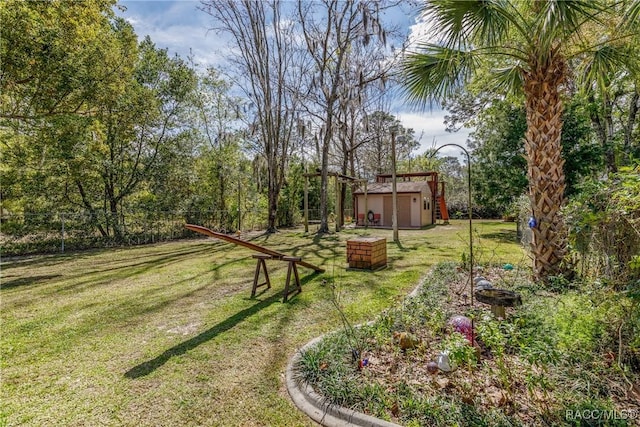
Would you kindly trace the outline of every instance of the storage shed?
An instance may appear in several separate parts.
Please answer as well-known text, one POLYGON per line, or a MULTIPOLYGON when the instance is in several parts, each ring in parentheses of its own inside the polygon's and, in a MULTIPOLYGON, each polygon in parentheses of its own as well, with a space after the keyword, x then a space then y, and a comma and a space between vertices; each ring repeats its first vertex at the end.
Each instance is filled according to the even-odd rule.
MULTIPOLYGON (((415 182, 398 182, 396 187, 398 212, 398 228, 419 228, 432 224, 434 216, 434 199, 429 183, 425 181, 415 182)), ((366 187, 362 186, 354 192, 354 208, 357 227, 367 225, 371 226, 392 227, 392 217, 393 207, 391 182, 368 183, 366 187)))

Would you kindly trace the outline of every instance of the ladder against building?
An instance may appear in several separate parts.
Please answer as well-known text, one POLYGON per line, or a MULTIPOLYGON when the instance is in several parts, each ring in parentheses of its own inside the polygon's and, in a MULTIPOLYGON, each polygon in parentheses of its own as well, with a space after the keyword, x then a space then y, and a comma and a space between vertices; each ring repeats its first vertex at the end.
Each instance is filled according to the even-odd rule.
POLYGON ((436 219, 440 219, 447 223, 448 223, 449 219, 448 209, 446 204, 445 191, 445 181, 440 181, 438 186, 438 190, 436 193, 436 219))

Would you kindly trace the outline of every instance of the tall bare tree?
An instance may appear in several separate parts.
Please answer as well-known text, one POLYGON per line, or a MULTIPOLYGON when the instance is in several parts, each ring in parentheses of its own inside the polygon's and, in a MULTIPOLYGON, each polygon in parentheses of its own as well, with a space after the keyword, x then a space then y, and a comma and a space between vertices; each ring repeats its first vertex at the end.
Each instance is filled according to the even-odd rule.
MULTIPOLYGON (((337 140, 335 152, 336 162, 342 174, 358 177, 359 173, 356 168, 357 159, 361 158, 367 154, 367 145, 371 140, 370 125, 369 120, 371 111, 390 111, 389 96, 393 89, 388 83, 388 72, 395 62, 394 51, 383 43, 372 43, 364 40, 352 44, 343 75, 343 83, 344 89, 340 89, 337 117, 337 140)), ((346 205, 347 187, 342 185, 340 206, 344 209, 346 205)), ((339 212, 338 219, 344 217, 344 212, 339 212)), ((358 185, 353 181, 353 190, 358 185)))
POLYGON ((321 222, 318 233, 328 233, 328 180, 330 149, 334 140, 340 133, 340 126, 344 126, 347 122, 339 120, 341 105, 348 101, 356 102, 363 85, 382 78, 385 74, 382 61, 372 68, 358 67, 354 60, 357 43, 364 45, 375 42, 385 44, 387 35, 380 20, 380 11, 386 4, 378 1, 332 0, 309 2, 298 0, 298 12, 307 52, 312 59, 311 78, 306 92, 308 112, 319 125, 319 146, 321 169, 320 208, 321 222), (349 73, 358 76, 354 79, 349 73))
POLYGON ((238 81, 245 94, 252 102, 255 109, 255 121, 250 127, 255 138, 257 151, 266 161, 268 176, 268 232, 275 232, 279 195, 284 182, 287 160, 292 151, 299 98, 288 88, 297 86, 293 80, 299 68, 295 66, 296 56, 295 45, 291 42, 295 37, 295 28, 291 21, 283 16, 283 3, 276 0, 263 1, 245 0, 207 0, 202 2, 201 9, 216 19, 216 25, 214 29, 228 34, 237 48, 232 51, 236 54, 229 59, 236 68, 238 81))
POLYGON ((243 116, 243 100, 231 94, 231 84, 220 77, 220 71, 214 68, 208 68, 205 74, 200 77, 199 84, 194 96, 194 124, 201 132, 204 142, 202 149, 203 153, 207 153, 212 157, 211 170, 211 176, 215 189, 210 196, 214 205, 210 207, 216 212, 216 220, 221 227, 227 229, 231 226, 227 203, 229 197, 227 193, 233 189, 231 182, 235 179, 239 180, 236 171, 238 164, 232 161, 238 149, 240 136, 245 132, 240 127, 243 116))

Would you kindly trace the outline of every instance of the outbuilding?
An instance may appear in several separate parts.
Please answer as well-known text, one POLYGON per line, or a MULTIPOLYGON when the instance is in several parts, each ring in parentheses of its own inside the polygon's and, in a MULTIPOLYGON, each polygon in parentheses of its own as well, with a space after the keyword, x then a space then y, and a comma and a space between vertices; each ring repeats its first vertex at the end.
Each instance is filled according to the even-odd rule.
MULTIPOLYGON (((433 202, 434 198, 428 182, 397 182, 398 228, 420 228, 433 223, 433 202)), ((356 214, 357 226, 363 226, 367 224, 371 226, 391 227, 393 207, 392 194, 392 183, 388 182, 367 183, 366 192, 363 186, 354 191, 354 206, 356 214)))

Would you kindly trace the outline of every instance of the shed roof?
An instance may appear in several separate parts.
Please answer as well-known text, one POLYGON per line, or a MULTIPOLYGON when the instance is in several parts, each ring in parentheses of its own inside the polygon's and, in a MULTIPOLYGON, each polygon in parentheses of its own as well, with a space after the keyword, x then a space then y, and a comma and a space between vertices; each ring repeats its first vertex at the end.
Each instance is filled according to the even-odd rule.
MULTIPOLYGON (((430 190, 428 182, 396 182, 396 188, 398 193, 416 193, 425 192, 430 193, 430 190)), ((376 183, 367 183, 367 194, 388 194, 392 193, 392 183, 376 183)), ((353 194, 364 194, 364 187, 360 186, 353 194)))

